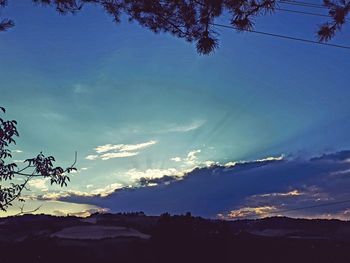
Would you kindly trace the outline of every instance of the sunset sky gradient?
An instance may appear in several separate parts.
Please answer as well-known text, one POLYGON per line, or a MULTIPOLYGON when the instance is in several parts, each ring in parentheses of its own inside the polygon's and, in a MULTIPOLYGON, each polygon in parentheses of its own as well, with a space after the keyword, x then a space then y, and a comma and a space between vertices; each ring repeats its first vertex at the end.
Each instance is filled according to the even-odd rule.
MULTIPOLYGON (((273 170, 262 183, 251 179, 236 181, 229 179, 227 183, 246 185, 245 188, 232 187, 233 199, 228 194, 215 200, 217 208, 193 202, 185 209, 192 209, 197 214, 209 217, 224 216, 252 204, 247 204, 250 196, 284 193, 310 193, 314 191, 327 195, 328 201, 346 198, 334 188, 330 189, 308 178, 308 161, 313 157, 350 148, 350 126, 349 51, 340 49, 284 40, 218 28, 220 47, 213 55, 203 56, 197 54, 194 45, 166 34, 155 34, 136 24, 125 21, 117 25, 101 10, 91 7, 76 15, 59 16, 53 9, 33 6, 28 0, 10 3, 4 14, 14 19, 17 25, 9 31, 0 35, 0 104, 7 109, 6 118, 18 120, 20 137, 13 148, 14 160, 18 163, 42 151, 47 155, 55 155, 58 165, 67 166, 74 161, 74 151, 78 152, 77 173, 73 174, 68 188, 51 187, 47 181, 35 180, 30 183, 32 191, 26 193, 28 208, 43 205, 40 211, 60 215, 71 213, 86 213, 97 210, 114 211, 140 209, 154 214, 164 211, 183 212, 173 200, 180 197, 172 194, 151 194, 152 198, 161 198, 170 202, 157 203, 157 209, 152 209, 152 203, 143 204, 140 200, 147 200, 144 195, 118 199, 115 189, 139 187, 139 179, 143 177, 160 178, 164 176, 182 176, 196 167, 207 167, 214 164, 224 168, 227 163, 289 160, 291 166, 301 161, 296 171, 301 171, 302 177, 288 179, 282 184, 277 177, 286 173, 290 177, 290 170, 268 168, 273 170)), ((317 26, 324 18, 278 13, 257 19, 256 26, 260 30, 314 39, 317 26)), ((207 180, 208 186, 202 180, 196 185, 202 185, 205 200, 212 200, 220 190, 212 186, 225 177, 207 180)), ((346 158, 325 171, 323 164, 318 164, 320 177, 328 173, 347 170, 346 158)), ((349 29, 345 28, 333 41, 346 44, 349 29)), ((170 184, 186 184, 186 179, 168 183, 161 187, 179 187, 170 184)), ((263 207, 281 207, 275 201, 264 201, 263 207)), ((347 207, 343 206, 330 215, 346 212, 347 207)), ((141 191, 151 192, 158 187, 154 185, 141 191)), ((186 188, 187 194, 193 191, 193 186, 186 188)), ((307 205, 318 198, 312 199, 309 194, 307 205)), ((313 216, 297 212, 292 215, 313 216)), ((313 215, 322 215, 323 211, 316 211, 313 215)), ((179 196, 186 190, 178 190, 179 196)), ((15 213, 15 206, 9 213, 15 213)), ((227 23, 223 17, 221 23, 227 23)))

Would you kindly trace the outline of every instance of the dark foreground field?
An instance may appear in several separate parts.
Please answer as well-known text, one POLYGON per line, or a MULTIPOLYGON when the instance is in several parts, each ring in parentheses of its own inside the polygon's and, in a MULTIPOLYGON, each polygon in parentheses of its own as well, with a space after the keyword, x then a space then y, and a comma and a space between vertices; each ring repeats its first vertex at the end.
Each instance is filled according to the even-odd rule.
POLYGON ((284 218, 279 217, 256 220, 249 220, 229 222, 207 220, 188 216, 174 216, 164 215, 160 217, 152 217, 141 214, 106 214, 102 215, 94 215, 86 219, 71 217, 56 217, 40 215, 35 216, 31 215, 0 219, 0 263, 25 262, 25 263, 36 262, 142 262, 146 263, 151 262, 240 262, 311 262, 350 262, 350 223, 336 220, 308 220, 284 218))

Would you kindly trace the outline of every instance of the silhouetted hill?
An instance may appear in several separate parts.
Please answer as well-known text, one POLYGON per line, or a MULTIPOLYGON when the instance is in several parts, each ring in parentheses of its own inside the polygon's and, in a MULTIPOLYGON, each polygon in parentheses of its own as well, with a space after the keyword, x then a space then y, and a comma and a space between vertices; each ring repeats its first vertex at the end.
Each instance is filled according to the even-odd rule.
POLYGON ((318 220, 294 219, 283 217, 277 217, 255 220, 224 221, 218 220, 209 220, 189 215, 173 216, 166 214, 159 216, 146 216, 142 213, 130 213, 126 214, 95 214, 87 218, 67 217, 58 217, 43 215, 28 215, 17 217, 11 217, 0 219, 0 262, 110 262, 285 262, 350 262, 350 222, 335 220, 318 220))

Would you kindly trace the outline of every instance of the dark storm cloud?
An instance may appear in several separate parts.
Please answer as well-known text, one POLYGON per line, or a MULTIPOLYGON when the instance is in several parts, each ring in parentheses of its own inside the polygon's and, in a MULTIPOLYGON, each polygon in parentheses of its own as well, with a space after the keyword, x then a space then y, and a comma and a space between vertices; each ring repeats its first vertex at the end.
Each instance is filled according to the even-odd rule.
POLYGON ((119 190, 105 197, 89 197, 69 196, 61 199, 70 202, 87 203, 110 209, 114 212, 121 211, 143 211, 149 214, 159 214, 164 212, 177 213, 183 213, 190 211, 194 214, 209 217, 215 217, 219 215, 228 218, 238 218, 246 216, 263 216, 279 214, 278 211, 287 211, 280 214, 298 216, 314 216, 347 214, 347 204, 328 207, 316 207, 312 209, 288 212, 290 209, 349 199, 350 179, 350 162, 347 161, 350 151, 342 151, 307 160, 262 160, 240 163, 230 166, 217 165, 204 168, 198 168, 189 173, 181 180, 165 177, 164 181, 171 182, 166 184, 160 179, 157 185, 153 186, 119 190))

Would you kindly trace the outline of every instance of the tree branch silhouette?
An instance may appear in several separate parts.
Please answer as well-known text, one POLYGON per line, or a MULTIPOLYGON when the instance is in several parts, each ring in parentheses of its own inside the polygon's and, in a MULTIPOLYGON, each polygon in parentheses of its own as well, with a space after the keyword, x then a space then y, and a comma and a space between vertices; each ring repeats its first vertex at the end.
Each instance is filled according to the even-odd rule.
MULTIPOLYGON (((52 7, 60 14, 75 14, 81 11, 85 5, 94 5, 103 8, 107 14, 111 15, 116 23, 121 22, 121 16, 124 15, 131 21, 136 21, 142 26, 156 33, 163 32, 170 33, 176 37, 185 39, 187 41, 196 43, 198 53, 203 54, 211 54, 218 46, 219 41, 217 38, 218 33, 214 31, 213 25, 215 19, 225 14, 225 17, 229 16, 231 25, 239 31, 245 31, 252 30, 254 26, 254 20, 256 17, 268 14, 278 10, 279 4, 284 2, 277 0, 32 0, 33 4, 52 7)), ((317 32, 319 41, 324 42, 329 41, 342 28, 345 23, 350 10, 350 0, 323 0, 323 7, 329 10, 329 15, 332 19, 320 26, 317 32)), ((5 18, 0 21, 0 31, 5 31, 14 26, 14 22, 9 19, 5 18)), ((0 10, 8 5, 8 0, 0 0, 0 10)))
MULTIPOLYGON (((62 187, 67 185, 67 181, 70 181, 68 174, 76 170, 75 166, 77 159, 77 153, 75 153, 75 159, 72 165, 64 169, 59 166, 54 166, 55 159, 52 155, 47 157, 41 152, 36 157, 23 161, 28 164, 20 169, 15 162, 6 164, 6 159, 12 158, 11 150, 9 148, 11 144, 16 144, 15 137, 19 137, 19 134, 17 130, 17 122, 14 120, 5 120, 0 117, 0 182, 3 182, 0 186, 0 210, 7 211, 8 207, 16 200, 24 202, 24 200, 21 196, 23 190, 28 190, 27 186, 29 181, 34 177, 49 178, 51 185, 56 184, 62 187), (13 183, 13 179, 20 176, 25 180, 21 183, 13 183)), ((0 112, 5 113, 5 108, 0 107, 0 112)))
POLYGON ((317 33, 318 33, 319 40, 323 42, 326 42, 333 38, 337 32, 341 30, 346 21, 347 16, 349 15, 350 9, 350 1, 348 0, 324 0, 324 4, 329 10, 329 15, 331 18, 331 20, 321 25, 317 33))
POLYGON ((20 212, 19 212, 13 216, 18 216, 26 214, 33 213, 39 210, 42 206, 42 205, 39 206, 31 210, 26 210, 25 212, 24 207, 26 205, 22 204, 24 205, 19 206, 20 212))

